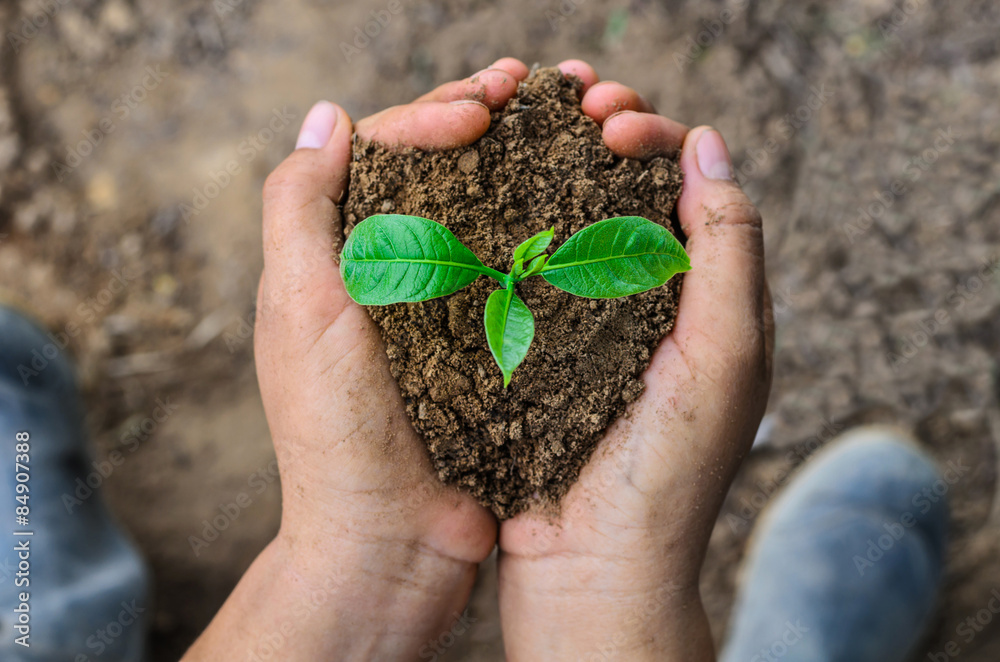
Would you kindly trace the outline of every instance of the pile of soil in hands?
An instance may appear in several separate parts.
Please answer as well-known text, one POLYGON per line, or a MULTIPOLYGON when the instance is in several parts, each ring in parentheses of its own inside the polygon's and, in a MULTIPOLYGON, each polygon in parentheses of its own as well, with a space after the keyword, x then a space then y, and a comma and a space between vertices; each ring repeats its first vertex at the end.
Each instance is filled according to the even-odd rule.
MULTIPOLYGON (((446 298, 367 309, 382 330, 393 374, 399 384, 414 426, 423 436, 442 482, 461 486, 504 520, 537 503, 555 503, 570 488, 605 430, 643 391, 642 375, 657 344, 673 328, 681 278, 648 292, 616 300, 590 300, 557 290, 538 277, 518 284, 518 292, 536 318, 536 337, 527 356, 507 389, 489 351, 483 326, 484 304, 498 283, 482 276, 471 286, 446 298)), ((343 208, 347 232, 371 214, 392 213, 420 216, 443 223, 488 266, 507 273, 513 248, 539 231, 555 226, 555 238, 549 254, 574 233, 607 217, 640 215, 676 231, 670 217, 681 190, 682 175, 675 158, 658 158, 645 163, 615 157, 604 144, 600 127, 582 113, 578 93, 580 83, 553 68, 535 71, 503 110, 493 114, 490 130, 472 147, 438 153, 391 149, 359 142, 355 145, 348 198, 343 208)))

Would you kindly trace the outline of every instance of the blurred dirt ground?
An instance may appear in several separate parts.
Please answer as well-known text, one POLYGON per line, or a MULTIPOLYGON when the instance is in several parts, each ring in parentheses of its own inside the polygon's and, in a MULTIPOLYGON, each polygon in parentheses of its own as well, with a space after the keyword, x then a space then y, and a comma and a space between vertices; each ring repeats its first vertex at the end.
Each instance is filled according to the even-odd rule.
MULTIPOLYGON (((343 48, 387 2, 83 0, 45 3, 25 0, 0 4, 0 284, 25 298, 78 359, 100 458, 137 430, 143 443, 104 481, 108 500, 145 551, 155 570, 157 594, 151 644, 156 662, 176 659, 208 621, 252 559, 277 529, 280 503, 267 430, 254 378, 252 339, 254 295, 260 268, 260 189, 265 175, 290 151, 303 114, 316 98, 336 99, 356 118, 421 94, 440 82, 471 75, 504 54, 549 65, 571 56, 586 58, 607 78, 627 82, 646 94, 661 112, 690 124, 714 123, 732 145, 741 179, 765 216, 768 265, 778 324, 776 381, 760 447, 745 465, 717 526, 702 580, 716 638, 724 635, 737 569, 753 519, 793 468, 840 430, 865 421, 897 421, 915 431, 939 459, 970 466, 949 490, 955 518, 944 601, 920 660, 951 645, 966 660, 1000 659, 1000 629, 991 621, 968 638, 955 628, 984 609, 1000 582, 1000 516, 995 505, 1000 339, 1000 39, 1000 7, 995 2, 778 0, 715 2, 541 0, 420 2, 407 0, 375 38, 347 56, 343 48), (243 492, 251 503, 212 541, 204 525, 243 492), (166 402, 173 411, 164 421, 157 408, 166 402), (207 540, 194 553, 190 536, 207 540)), ((470 608, 475 624, 443 657, 454 660, 502 660, 493 566, 487 566, 470 608)))

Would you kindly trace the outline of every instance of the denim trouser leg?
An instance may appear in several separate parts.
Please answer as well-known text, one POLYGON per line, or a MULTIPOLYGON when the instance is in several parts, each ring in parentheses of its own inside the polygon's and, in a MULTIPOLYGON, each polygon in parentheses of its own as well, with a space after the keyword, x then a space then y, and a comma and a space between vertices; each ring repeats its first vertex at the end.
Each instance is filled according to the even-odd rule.
POLYGON ((150 613, 148 572, 139 554, 110 516, 97 491, 87 484, 88 474, 96 485, 95 472, 88 453, 81 406, 71 366, 47 334, 9 308, 0 307, 0 533, 6 540, 0 556, 0 660, 7 662, 86 662, 138 662, 143 659, 144 640, 150 613), (27 617, 30 628, 29 648, 18 644, 18 625, 27 617), (18 523, 16 507, 28 507, 27 524, 18 523), (18 462, 27 468, 18 479, 15 468, 18 462), (30 439, 19 446, 18 433, 30 439), (32 531, 32 535, 17 536, 17 531, 32 531))

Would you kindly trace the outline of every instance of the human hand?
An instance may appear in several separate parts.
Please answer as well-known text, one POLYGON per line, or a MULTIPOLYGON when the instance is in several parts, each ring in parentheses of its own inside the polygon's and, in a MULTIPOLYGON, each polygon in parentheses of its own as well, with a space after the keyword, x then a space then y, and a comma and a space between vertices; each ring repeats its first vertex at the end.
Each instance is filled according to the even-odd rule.
POLYGON ((613 82, 599 83, 592 68, 577 61, 570 66, 587 84, 582 109, 602 126, 605 143, 619 156, 644 159, 681 150, 680 163, 686 177, 677 210, 693 269, 685 275, 675 328, 660 344, 644 376, 646 391, 610 429, 562 502, 559 515, 529 511, 501 524, 499 590, 508 659, 714 660, 710 634, 698 590, 698 581, 710 534, 729 485, 752 440, 764 410, 770 386, 773 322, 765 278, 761 217, 734 180, 730 157, 719 133, 705 126, 693 130, 653 113, 653 107, 632 89, 613 82))
MULTIPOLYGON (((348 297, 332 253, 339 252, 342 230, 338 205, 347 188, 353 127, 344 110, 323 101, 310 111, 301 130, 296 150, 272 173, 265 184, 263 219, 264 268, 258 292, 255 351, 260 389, 281 472, 282 520, 279 535, 255 562, 208 630, 189 652, 187 660, 232 658, 235 646, 263 656, 266 649, 279 649, 282 660, 414 658, 424 643, 438 636, 464 607, 479 564, 496 544, 496 518, 469 496, 439 483, 423 444, 408 419, 377 328, 364 309, 348 297)), ((359 137, 394 146, 410 146, 426 150, 455 148, 473 143, 490 127, 490 111, 505 105, 528 70, 521 63, 502 61, 470 79, 442 86, 412 104, 391 108, 356 124, 359 137)))
MULTIPOLYGON (((398 387, 392 377, 380 333, 364 308, 349 298, 332 254, 340 253, 343 229, 338 204, 346 191, 351 151, 351 122, 343 111, 332 104, 320 103, 304 122, 298 149, 269 176, 264 188, 264 271, 260 281, 255 349, 262 396, 282 472, 283 494, 282 534, 323 545, 330 526, 351 526, 368 536, 416 542, 442 555, 469 562, 481 561, 495 542, 495 520, 466 494, 440 486, 423 444, 408 419, 398 387)), ((491 109, 501 108, 516 90, 517 81, 505 71, 488 70, 470 79, 444 85, 410 104, 393 107, 357 123, 357 137, 393 146, 435 150, 469 145, 489 129, 491 109)))

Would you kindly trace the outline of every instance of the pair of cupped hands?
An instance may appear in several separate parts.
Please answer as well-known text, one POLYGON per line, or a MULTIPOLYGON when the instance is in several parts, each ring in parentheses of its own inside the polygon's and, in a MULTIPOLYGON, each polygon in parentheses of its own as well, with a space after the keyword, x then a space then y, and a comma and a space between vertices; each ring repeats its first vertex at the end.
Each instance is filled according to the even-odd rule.
POLYGON ((269 176, 264 188, 263 234, 264 268, 259 287, 255 347, 260 388, 281 471, 283 514, 279 535, 262 552, 186 659, 315 660, 431 659, 461 635, 470 620, 461 616, 481 562, 499 545, 499 601, 506 653, 511 660, 709 660, 714 654, 707 619, 699 597, 699 573, 721 502, 762 417, 770 384, 771 308, 765 280, 761 217, 735 181, 730 155, 720 134, 709 127, 690 128, 661 116, 636 91, 615 82, 600 82, 593 68, 581 61, 564 61, 559 69, 582 79, 582 110, 602 127, 604 142, 618 156, 644 160, 680 149, 684 183, 677 210, 693 268, 684 278, 675 329, 660 344, 644 377, 646 390, 627 412, 628 424, 613 423, 564 501, 559 514, 526 512, 502 523, 465 493, 440 484, 422 442, 410 424, 375 324, 347 294, 330 249, 339 250, 343 234, 339 205, 346 193, 353 134, 388 145, 441 151, 471 145, 489 129, 492 112, 505 106, 529 71, 522 62, 507 57, 466 80, 445 84, 408 105, 390 108, 355 124, 339 106, 321 101, 306 116, 295 151, 269 176))

